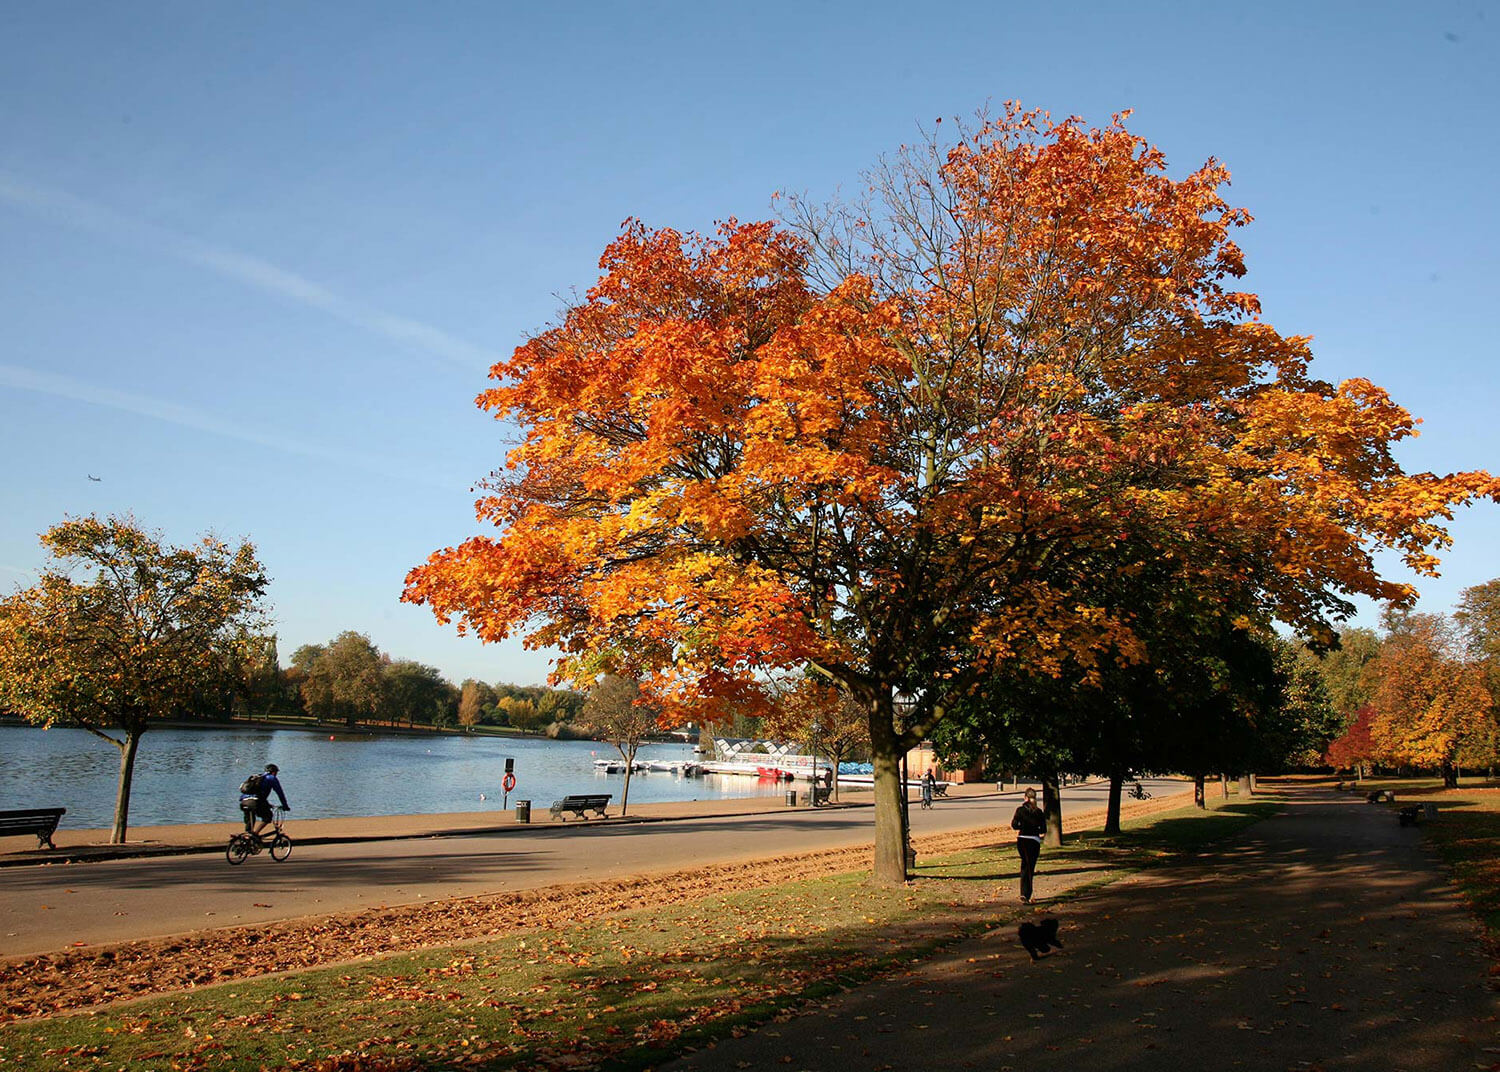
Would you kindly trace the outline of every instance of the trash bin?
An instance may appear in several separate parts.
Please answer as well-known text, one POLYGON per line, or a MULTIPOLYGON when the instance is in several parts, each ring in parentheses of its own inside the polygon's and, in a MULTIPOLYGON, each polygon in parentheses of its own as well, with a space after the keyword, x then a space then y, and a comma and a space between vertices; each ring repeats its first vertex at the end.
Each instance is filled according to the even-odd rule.
POLYGON ((515 804, 515 817, 517 822, 529 823, 531 810, 531 801, 518 799, 515 804))
POLYGON ((1434 801, 1425 801, 1423 804, 1423 818, 1427 820, 1434 820, 1438 818, 1438 803, 1434 801))
POLYGON ((785 805, 789 807, 793 807, 797 806, 797 794, 796 790, 787 790, 785 796, 785 805))

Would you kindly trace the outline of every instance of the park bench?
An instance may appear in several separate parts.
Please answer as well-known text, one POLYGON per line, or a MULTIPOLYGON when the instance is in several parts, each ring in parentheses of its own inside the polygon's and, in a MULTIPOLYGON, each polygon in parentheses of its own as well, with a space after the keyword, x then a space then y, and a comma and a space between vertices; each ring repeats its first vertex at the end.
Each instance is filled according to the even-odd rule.
POLYGON ((31 834, 38 838, 38 848, 56 848, 51 839, 61 817, 66 812, 65 808, 32 809, 0 811, 0 836, 21 836, 31 834))
POLYGON ((812 803, 814 807, 823 806, 830 802, 832 791, 830 787, 815 785, 812 789, 812 803))
POLYGON ((1399 808, 1398 815, 1399 824, 1404 827, 1416 825, 1420 822, 1434 820, 1438 818, 1438 804, 1434 801, 1425 801, 1418 803, 1399 808))
POLYGON ((1388 790, 1376 790, 1367 794, 1366 799, 1368 803, 1378 803, 1383 801, 1390 802, 1395 802, 1396 798, 1394 791, 1388 790))
POLYGON ((581 819, 586 817, 586 812, 595 812, 600 819, 606 818, 606 809, 613 794, 591 794, 589 795, 569 795, 551 805, 550 812, 553 818, 563 818, 566 822, 566 814, 571 813, 581 819))

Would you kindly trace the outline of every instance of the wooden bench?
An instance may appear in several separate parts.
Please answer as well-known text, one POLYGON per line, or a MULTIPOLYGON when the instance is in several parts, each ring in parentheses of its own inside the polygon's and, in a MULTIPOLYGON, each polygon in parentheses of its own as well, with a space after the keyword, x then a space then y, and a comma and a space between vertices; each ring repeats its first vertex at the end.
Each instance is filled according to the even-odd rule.
POLYGON ((566 814, 571 813, 581 819, 586 817, 586 812, 595 812, 598 818, 606 818, 606 809, 613 794, 592 794, 590 795, 570 795, 558 801, 553 802, 550 808, 550 812, 553 818, 563 818, 566 822, 566 814))
POLYGON ((829 787, 821 785, 814 785, 812 789, 812 805, 816 807, 827 805, 830 801, 833 790, 829 787))
POLYGON ((0 811, 0 837, 34 834, 38 840, 38 848, 56 848, 51 839, 61 817, 66 812, 66 808, 46 808, 40 809, 12 810, 0 811))

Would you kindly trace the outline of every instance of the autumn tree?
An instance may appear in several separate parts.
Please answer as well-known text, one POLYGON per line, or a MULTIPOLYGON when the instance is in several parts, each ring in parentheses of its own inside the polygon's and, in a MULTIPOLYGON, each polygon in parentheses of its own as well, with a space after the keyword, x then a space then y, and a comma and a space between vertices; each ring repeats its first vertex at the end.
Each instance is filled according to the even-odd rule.
POLYGON ((75 724, 120 749, 120 767, 111 843, 125 842, 133 769, 142 735, 159 720, 186 715, 195 698, 221 687, 228 668, 246 663, 253 653, 241 650, 263 624, 262 600, 268 581, 249 542, 233 547, 210 535, 187 547, 173 547, 129 517, 91 517, 65 520, 40 536, 51 560, 37 584, 0 601, 0 705, 39 725, 75 724))
POLYGON ((1465 658, 1463 639, 1451 620, 1441 615, 1406 613, 1394 608, 1384 616, 1388 632, 1379 657, 1371 664, 1373 716, 1372 737, 1388 762, 1438 769, 1446 787, 1456 788, 1459 763, 1493 763, 1494 757, 1488 751, 1493 741, 1493 704, 1481 667, 1465 658))
POLYGON ((506 724, 528 732, 540 731, 549 722, 548 718, 539 711, 535 701, 515 695, 499 697, 496 704, 497 715, 503 717, 506 724))
POLYGON ((614 670, 637 679, 667 721, 710 717, 718 704, 754 709, 767 668, 810 668, 865 709, 875 770, 877 882, 906 878, 899 759, 1004 665, 1087 680, 1106 663, 1144 658, 1128 619, 1072 594, 1099 551, 1126 542, 1207 598, 1224 592, 1256 628, 1277 617, 1301 633, 1326 635, 1353 595, 1408 601, 1413 592, 1378 575, 1372 550, 1389 549, 1419 574, 1432 572, 1452 504, 1495 491, 1487 474, 1405 474, 1390 451, 1414 421, 1368 380, 1332 386, 1310 378, 1308 345, 1263 323, 1255 296, 1233 289, 1245 263, 1230 234, 1250 219, 1220 194, 1229 172, 1216 161, 1174 180, 1161 153, 1127 130, 1122 116, 1101 130, 1008 106, 1002 116, 904 150, 870 174, 868 201, 825 209, 792 201, 790 227, 729 222, 707 237, 629 224, 603 254, 600 279, 561 319, 496 365, 479 405, 525 432, 476 507, 499 530, 436 553, 408 576, 405 597, 491 642, 524 630, 528 642, 560 649, 559 677, 587 680, 601 650, 633 653, 614 670))
POLYGON ((458 712, 458 720, 461 727, 470 728, 480 724, 486 709, 494 710, 497 698, 494 689, 486 683, 469 678, 462 683, 458 712))
POLYGON ((868 720, 864 708, 852 696, 820 680, 804 678, 783 682, 774 691, 763 721, 762 732, 772 738, 799 743, 810 750, 811 754, 825 758, 834 773, 832 799, 836 800, 838 790, 837 773, 841 762, 868 749, 868 720))
POLYGON ((626 814, 630 784, 636 755, 641 744, 657 727, 659 713, 642 693, 638 683, 619 675, 604 674, 588 692, 582 714, 582 727, 590 734, 610 743, 623 759, 625 767, 621 807, 621 816, 626 814))
POLYGON ((1325 761, 1336 770, 1348 769, 1354 771, 1356 781, 1365 777, 1369 767, 1380 759, 1380 751, 1375 743, 1373 729, 1376 713, 1375 708, 1367 704, 1355 710, 1353 719, 1346 724, 1342 732, 1330 742, 1325 752, 1325 761))

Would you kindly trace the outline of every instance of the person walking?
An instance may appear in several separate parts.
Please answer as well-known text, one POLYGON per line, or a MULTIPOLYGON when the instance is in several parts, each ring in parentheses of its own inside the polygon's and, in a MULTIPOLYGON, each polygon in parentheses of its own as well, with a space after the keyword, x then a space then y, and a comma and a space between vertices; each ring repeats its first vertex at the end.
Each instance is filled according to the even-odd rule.
POLYGON ((1037 806, 1035 788, 1026 788, 1023 801, 1014 814, 1010 825, 1017 833, 1017 849, 1020 859, 1020 891, 1022 904, 1029 904, 1032 900, 1034 874, 1040 851, 1042 838, 1046 830, 1046 820, 1044 812, 1037 806))
POLYGON ((269 801, 270 794, 274 791, 279 799, 283 810, 290 810, 286 796, 277 776, 280 770, 276 764, 268 763, 253 787, 252 792, 241 796, 240 805, 245 815, 247 831, 258 837, 273 817, 269 801))
POLYGON ((932 769, 928 768, 923 776, 921 784, 921 807, 928 810, 932 807, 935 785, 935 777, 932 769))

